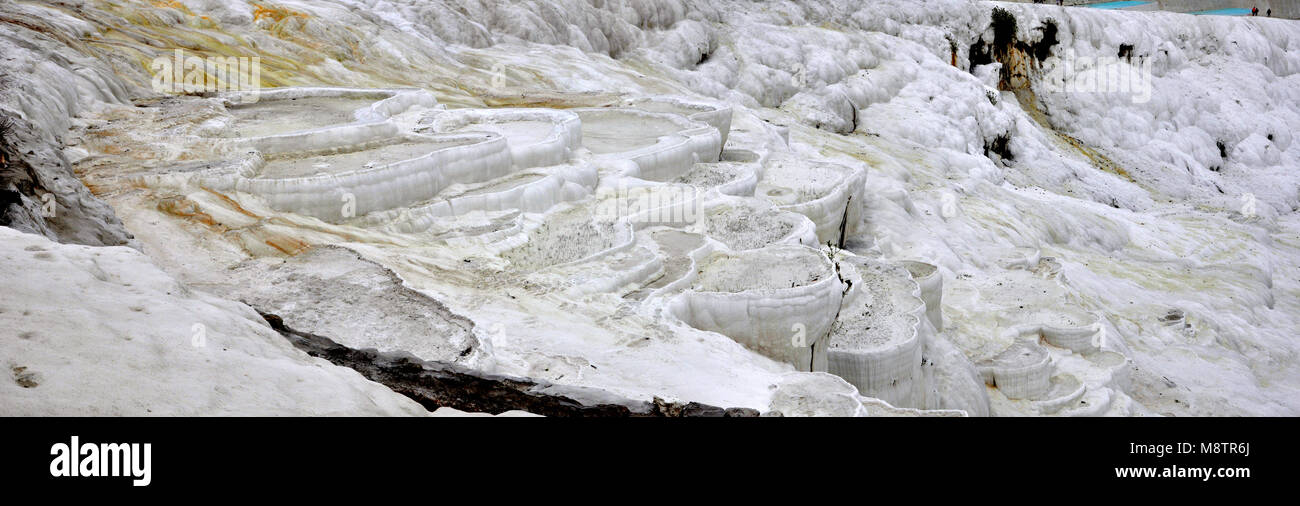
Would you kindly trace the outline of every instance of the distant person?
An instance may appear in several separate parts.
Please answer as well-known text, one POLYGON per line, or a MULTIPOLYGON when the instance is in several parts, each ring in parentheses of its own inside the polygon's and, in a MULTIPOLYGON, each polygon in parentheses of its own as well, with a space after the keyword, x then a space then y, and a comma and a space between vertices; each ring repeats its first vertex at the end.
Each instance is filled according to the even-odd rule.
POLYGON ((1256 7, 1252 7, 1251 14, 1251 16, 1257 16, 1258 12, 1258 8, 1256 7))
POLYGON ((1266 14, 1267 17, 1271 17, 1271 7, 1267 9, 1266 14))

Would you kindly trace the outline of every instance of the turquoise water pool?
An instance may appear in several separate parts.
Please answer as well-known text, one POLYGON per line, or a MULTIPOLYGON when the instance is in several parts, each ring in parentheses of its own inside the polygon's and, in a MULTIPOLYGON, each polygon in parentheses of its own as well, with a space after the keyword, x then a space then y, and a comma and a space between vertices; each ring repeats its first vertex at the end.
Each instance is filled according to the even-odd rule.
POLYGON ((1250 16, 1250 10, 1243 8, 1228 8, 1226 9, 1220 9, 1192 12, 1189 14, 1200 15, 1212 15, 1235 16, 1250 16))
POLYGON ((1115 1, 1111 2, 1106 2, 1086 5, 1085 7, 1105 9, 1119 9, 1154 3, 1149 1, 1115 1))

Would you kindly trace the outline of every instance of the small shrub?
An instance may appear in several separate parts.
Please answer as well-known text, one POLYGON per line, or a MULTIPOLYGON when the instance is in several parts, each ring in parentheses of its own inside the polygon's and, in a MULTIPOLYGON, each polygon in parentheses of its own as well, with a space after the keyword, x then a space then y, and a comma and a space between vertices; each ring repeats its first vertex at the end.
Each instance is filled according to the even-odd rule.
POLYGON ((1017 23, 1015 17, 1008 11, 1000 7, 994 7, 992 14, 992 26, 994 30, 994 45, 1000 47, 1008 47, 1014 40, 1017 28, 1017 23))

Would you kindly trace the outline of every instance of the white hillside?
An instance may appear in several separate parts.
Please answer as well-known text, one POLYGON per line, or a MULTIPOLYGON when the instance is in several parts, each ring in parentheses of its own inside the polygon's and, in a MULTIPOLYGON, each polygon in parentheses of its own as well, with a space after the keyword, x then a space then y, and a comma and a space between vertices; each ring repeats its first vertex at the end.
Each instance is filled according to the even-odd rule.
MULTIPOLYGON (((275 312, 291 325, 354 347, 369 347, 638 400, 665 399, 796 415, 1300 415, 1300 301, 1300 149, 1291 138, 1300 128, 1300 25, 1297 21, 949 0, 746 2, 735 1, 489 2, 398 0, 84 2, 0 7, 44 31, 32 48, 15 42, 29 30, 1 24, 4 47, 28 73, 6 71, 0 110, 48 137, 46 162, 83 181, 113 212, 162 272, 138 266, 105 273, 119 283, 53 285, 86 301, 111 300, 134 276, 175 278, 178 288, 139 294, 159 306, 207 316, 210 344, 224 338, 242 343, 248 360, 278 358, 274 382, 311 372, 327 379, 284 395, 311 413, 424 412, 381 386, 302 356, 238 305, 187 293, 191 286, 275 312), (159 96, 138 64, 210 40, 203 52, 260 58, 264 91, 159 96)), ((203 413, 279 412, 276 403, 241 408, 261 393, 239 389, 234 366, 212 382, 232 399, 203 413)), ((82 374, 65 363, 16 399, 32 414, 77 400, 70 390, 41 401, 47 379, 82 374)), ((190 323, 151 313, 130 316, 163 339, 190 323)), ((8 265, 40 291, 42 262, 23 257, 8 265)), ((102 401, 106 413, 151 394, 117 389, 102 401)), ((89 353, 67 344, 41 351, 46 360, 89 353)), ((45 242, 41 246, 94 257, 95 251, 45 242)), ((68 332, 92 322, 67 320, 68 332)))
POLYGON ((409 415, 423 413, 423 408, 408 399, 361 377, 357 372, 302 355, 274 331, 249 307, 188 288, 157 268, 139 252, 123 247, 99 248, 59 244, 35 235, 0 228, 4 278, 10 285, 0 316, 6 330, 0 343, 5 371, 14 381, 0 382, 0 410, 9 415, 98 416, 198 415, 409 415))

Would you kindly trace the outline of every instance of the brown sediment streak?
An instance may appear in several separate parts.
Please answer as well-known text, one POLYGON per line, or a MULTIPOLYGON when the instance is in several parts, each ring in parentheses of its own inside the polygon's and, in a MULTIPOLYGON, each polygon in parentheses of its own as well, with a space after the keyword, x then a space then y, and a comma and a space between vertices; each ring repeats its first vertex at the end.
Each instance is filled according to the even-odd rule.
POLYGON ((1043 110, 1035 93, 1028 86, 1012 90, 1022 109, 1045 130, 1051 133, 1064 144, 1069 146, 1089 160, 1091 164, 1101 170, 1115 174, 1124 178, 1130 182, 1138 182, 1123 167, 1098 151, 1088 146, 1078 139, 1062 132, 1053 127, 1043 110))
POLYGON ((200 186, 201 189, 215 196, 220 199, 235 210, 240 213, 255 219, 261 219, 262 217, 245 209, 237 202, 226 195, 206 187, 200 186))
POLYGON ((289 256, 295 256, 303 252, 311 247, 311 245, 300 240, 286 237, 274 237, 263 241, 269 246, 289 256))
POLYGON ((184 197, 168 197, 160 200, 156 207, 161 211, 168 214, 194 219, 208 226, 218 226, 217 222, 208 214, 200 210, 198 204, 184 197))

